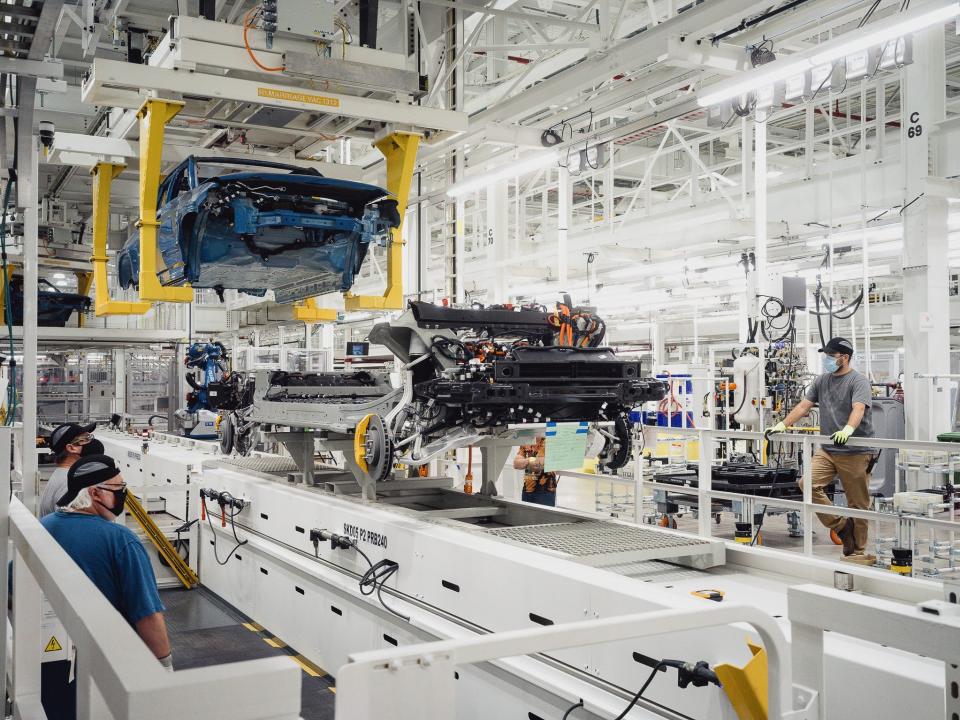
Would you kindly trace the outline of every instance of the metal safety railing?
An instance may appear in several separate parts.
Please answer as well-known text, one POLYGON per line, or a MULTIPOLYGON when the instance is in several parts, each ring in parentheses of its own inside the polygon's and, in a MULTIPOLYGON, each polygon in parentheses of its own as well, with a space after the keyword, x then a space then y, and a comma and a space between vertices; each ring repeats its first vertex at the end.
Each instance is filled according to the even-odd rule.
MULTIPOLYGON (((235 720, 293 720, 300 717, 300 669, 283 657, 233 663, 170 673, 163 668, 135 632, 25 506, 18 499, 9 500, 10 428, 0 428, 0 538, 9 529, 13 558, 12 610, 7 613, 8 628, 12 629, 12 649, 0 657, 0 698, 6 682, 15 717, 25 720, 46 720, 41 703, 41 661, 44 649, 42 630, 44 597, 64 627, 76 650, 77 717, 81 720, 157 720, 175 717, 229 717, 235 720)), ((0 566, 6 567, 8 542, 0 542, 0 566)), ((7 573, 0 574, 0 590, 6 589, 7 573)))
MULTIPOLYGON (((336 720, 352 720, 363 717, 389 717, 393 720, 422 720, 426 718, 451 718, 456 716, 455 668, 461 666, 562 649, 740 623, 748 624, 759 634, 767 654, 767 700, 770 719, 809 718, 809 703, 816 698, 798 693, 795 702, 790 655, 785 637, 774 619, 754 607, 725 602, 718 606, 665 610, 475 636, 355 654, 337 674, 336 720), (794 712, 795 704, 804 707, 794 712)), ((573 696, 571 702, 584 701, 584 711, 606 716, 623 708, 607 705, 613 701, 609 696, 597 699, 573 696)))
MULTIPOLYGON (((712 485, 712 470, 718 444, 733 441, 753 441, 758 451, 765 437, 761 432, 673 428, 646 428, 656 431, 658 437, 686 437, 699 442, 696 486, 657 482, 650 467, 644 465, 639 452, 631 467, 633 478, 588 474, 564 471, 561 476, 596 482, 612 481, 621 487, 632 487, 634 498, 633 518, 638 523, 644 521, 642 500, 648 491, 661 490, 673 496, 689 496, 697 505, 698 534, 709 537, 715 534, 714 514, 711 510, 713 500, 739 502, 751 510, 744 519, 753 525, 753 508, 759 505, 782 511, 797 513, 802 519, 804 555, 813 555, 813 534, 818 526, 813 517, 818 513, 865 519, 873 523, 898 523, 909 528, 921 527, 937 532, 960 533, 960 521, 906 512, 884 512, 835 505, 827 508, 812 501, 812 457, 820 446, 833 444, 829 437, 801 433, 787 433, 774 436, 776 442, 795 443, 800 452, 802 499, 790 499, 762 494, 713 490, 712 485)), ((851 438, 847 446, 878 450, 917 451, 960 455, 960 444, 932 441, 871 438, 867 439, 851 438)))

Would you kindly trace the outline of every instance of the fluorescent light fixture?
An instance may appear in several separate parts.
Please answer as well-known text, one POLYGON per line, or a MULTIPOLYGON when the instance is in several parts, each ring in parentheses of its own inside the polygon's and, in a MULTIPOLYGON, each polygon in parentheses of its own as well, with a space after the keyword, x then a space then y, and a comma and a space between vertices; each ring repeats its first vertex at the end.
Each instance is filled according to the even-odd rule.
POLYGON ((557 163, 560 158, 556 150, 528 154, 511 163, 500 166, 486 173, 466 179, 453 185, 447 189, 446 194, 451 197, 458 197, 478 190, 497 181, 526 174, 549 166, 557 163))
POLYGON ((670 275, 682 272, 684 268, 697 269, 703 262, 703 258, 695 257, 696 258, 680 259, 657 263, 644 263, 616 269, 606 274, 610 277, 616 279, 626 279, 670 275))
POLYGON ((733 313, 726 313, 722 314, 715 314, 700 316, 695 319, 698 325, 706 323, 719 322, 732 322, 738 320, 739 316, 733 313))
POLYGON ((875 48, 868 48, 856 52, 847 57, 845 61, 846 69, 846 79, 856 81, 871 75, 876 66, 879 49, 875 48))
POLYGON ((879 62, 879 69, 884 70, 899 68, 912 63, 913 59, 912 54, 913 45, 912 36, 905 36, 885 43, 881 51, 879 62))
MULTIPOLYGON (((811 283, 816 280, 817 275, 821 275, 823 280, 831 280, 837 282, 857 280, 861 279, 863 275, 862 269, 859 264, 853 264, 835 268, 832 273, 828 270, 823 270, 816 268, 799 271, 797 275, 806 279, 811 283)), ((874 278, 890 275, 891 271, 888 265, 868 266, 867 278, 874 278)))
POLYGON ((66 278, 66 274, 58 272, 52 275, 53 279, 58 280, 62 280, 66 278))
POLYGON ((63 287, 67 286, 67 284, 66 280, 57 280, 54 284, 59 287, 63 287))
POLYGON ((786 79, 784 86, 784 100, 795 100, 802 99, 807 91, 809 76, 807 71, 786 79))
POLYGON ((750 94, 758 87, 783 82, 788 78, 804 72, 810 65, 806 60, 792 61, 788 59, 774 61, 755 70, 747 72, 739 76, 735 82, 723 83, 723 87, 711 92, 705 93, 698 98, 698 104, 702 107, 708 107, 732 98, 750 94))
POLYGON ((873 29, 868 25, 867 32, 858 33, 856 37, 844 41, 842 37, 840 42, 813 55, 812 60, 813 64, 830 63, 840 58, 845 57, 874 46, 879 46, 889 41, 918 31, 939 23, 947 22, 960 14, 960 3, 950 2, 951 3, 930 9, 919 10, 910 17, 904 19, 902 14, 891 16, 892 22, 875 24, 884 26, 873 29))
POLYGON ((876 47, 936 24, 946 22, 960 14, 960 3, 951 1, 946 3, 941 2, 896 14, 870 24, 865 28, 858 29, 795 56, 786 56, 717 84, 709 91, 699 95, 698 104, 702 107, 709 107, 729 99, 755 92, 757 88, 791 81, 791 92, 795 91, 798 77, 812 70, 809 88, 811 92, 831 81, 830 74, 836 61, 847 58, 861 51, 876 47))

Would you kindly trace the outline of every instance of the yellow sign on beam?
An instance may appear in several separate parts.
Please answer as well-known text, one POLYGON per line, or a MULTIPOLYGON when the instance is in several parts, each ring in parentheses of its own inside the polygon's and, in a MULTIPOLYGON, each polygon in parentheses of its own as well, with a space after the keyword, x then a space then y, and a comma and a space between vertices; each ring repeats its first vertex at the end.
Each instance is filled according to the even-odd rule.
POLYGON ((290 91, 267 87, 259 87, 257 93, 259 97, 319 105, 329 107, 338 108, 341 104, 339 98, 300 92, 290 91))

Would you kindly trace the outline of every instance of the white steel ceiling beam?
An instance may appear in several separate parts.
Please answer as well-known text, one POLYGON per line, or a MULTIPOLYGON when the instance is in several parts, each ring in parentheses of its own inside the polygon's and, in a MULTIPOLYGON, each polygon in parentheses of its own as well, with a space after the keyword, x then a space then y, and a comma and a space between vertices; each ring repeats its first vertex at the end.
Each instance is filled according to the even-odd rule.
MULTIPOLYGON (((98 162, 104 161, 123 162, 139 158, 139 143, 123 139, 72 133, 57 132, 49 155, 45 160, 45 164, 79 165, 91 167, 98 162)), ((206 157, 214 157, 226 160, 263 160, 284 163, 303 168, 315 169, 325 176, 339 179, 359 181, 363 172, 359 166, 322 162, 297 158, 264 154, 233 153, 218 149, 208 148, 201 153, 206 157)), ((163 148, 163 161, 177 163, 196 153, 196 147, 167 144, 163 148)))
POLYGON ((472 117, 478 126, 485 122, 511 120, 534 109, 560 103, 569 100, 585 89, 603 82, 620 73, 627 73, 655 62, 668 52, 669 38, 688 37, 694 41, 708 32, 738 22, 743 15, 750 12, 757 5, 749 0, 711 0, 643 31, 615 45, 607 51, 594 53, 576 65, 498 104, 478 113, 472 117))
POLYGON ((185 72, 96 58, 82 87, 82 99, 88 103, 135 109, 143 103, 142 89, 147 88, 156 93, 185 94, 192 97, 219 98, 268 106, 378 121, 396 126, 408 126, 412 128, 461 132, 467 130, 467 118, 464 113, 422 107, 335 93, 310 91, 250 80, 185 72))
POLYGON ((426 4, 449 8, 455 8, 467 12, 473 12, 525 21, 541 25, 561 27, 595 34, 599 32, 599 25, 575 21, 550 16, 518 11, 498 9, 477 4, 469 3, 458 0, 421 0, 421 4, 426 4))

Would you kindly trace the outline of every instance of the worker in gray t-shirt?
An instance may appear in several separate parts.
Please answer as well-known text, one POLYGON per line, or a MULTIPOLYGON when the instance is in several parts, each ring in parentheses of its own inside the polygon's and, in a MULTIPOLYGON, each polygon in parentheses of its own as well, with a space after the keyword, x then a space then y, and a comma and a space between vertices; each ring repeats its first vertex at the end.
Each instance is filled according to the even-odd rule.
MULTIPOLYGON (((805 397, 790 412, 785 419, 769 429, 767 433, 781 433, 808 414, 815 405, 819 406, 821 434, 832 437, 833 445, 822 446, 812 458, 812 498, 814 503, 833 506, 824 490, 838 475, 850 508, 870 509, 869 479, 876 452, 870 448, 847 446, 849 438, 873 438, 871 415, 872 395, 870 382, 865 376, 850 367, 854 348, 846 338, 834 337, 822 348, 824 373, 817 377, 808 388, 805 397)), ((867 520, 818 513, 818 519, 842 541, 844 559, 862 564, 874 564, 876 558, 865 553, 868 531, 867 520)))

